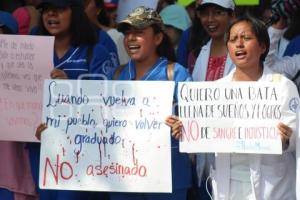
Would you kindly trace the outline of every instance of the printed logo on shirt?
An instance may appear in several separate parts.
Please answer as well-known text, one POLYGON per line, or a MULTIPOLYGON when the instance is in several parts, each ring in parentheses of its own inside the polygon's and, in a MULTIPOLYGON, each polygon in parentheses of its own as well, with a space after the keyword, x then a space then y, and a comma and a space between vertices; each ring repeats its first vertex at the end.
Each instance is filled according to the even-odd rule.
POLYGON ((103 62, 102 66, 102 70, 104 74, 108 75, 112 70, 112 64, 110 60, 105 60, 107 61, 103 62))
POLYGON ((296 113, 298 109, 299 103, 299 99, 295 97, 293 98, 289 101, 289 108, 292 112, 296 113))
POLYGON ((87 62, 87 60, 85 59, 77 59, 75 60, 67 60, 66 63, 76 63, 87 62))
POLYGON ((117 53, 111 52, 110 55, 112 62, 113 66, 116 67, 119 65, 118 58, 119 57, 115 54, 117 53))

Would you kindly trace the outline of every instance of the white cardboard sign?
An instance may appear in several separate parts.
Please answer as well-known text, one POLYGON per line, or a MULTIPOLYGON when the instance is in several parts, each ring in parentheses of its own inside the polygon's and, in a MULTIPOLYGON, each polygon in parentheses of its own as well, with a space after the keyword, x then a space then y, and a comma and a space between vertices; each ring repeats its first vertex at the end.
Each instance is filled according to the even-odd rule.
POLYGON ((53 57, 54 37, 48 36, 7 35, 0 35, 0 110, 0 125, 1 129, 0 134, 0 140, 21 141, 37 141, 34 135, 36 128, 40 122, 42 115, 42 107, 43 83, 44 79, 48 79, 53 68, 53 57))
POLYGON ((79 81, 47 80, 44 85, 43 120, 48 124, 48 128, 42 135, 41 146, 40 177, 39 184, 41 188, 76 190, 135 192, 172 192, 170 137, 170 128, 164 124, 165 118, 172 113, 172 106, 174 82, 162 81, 79 81))
POLYGON ((290 95, 289 105, 284 105, 282 95, 281 89, 283 85, 279 82, 225 82, 191 82, 187 83, 180 83, 178 88, 179 110, 179 114, 184 126, 182 139, 180 143, 180 152, 225 152, 248 153, 282 154, 282 146, 280 137, 278 133, 277 125, 284 117, 285 110, 294 109, 296 111, 299 103, 298 94, 290 95))

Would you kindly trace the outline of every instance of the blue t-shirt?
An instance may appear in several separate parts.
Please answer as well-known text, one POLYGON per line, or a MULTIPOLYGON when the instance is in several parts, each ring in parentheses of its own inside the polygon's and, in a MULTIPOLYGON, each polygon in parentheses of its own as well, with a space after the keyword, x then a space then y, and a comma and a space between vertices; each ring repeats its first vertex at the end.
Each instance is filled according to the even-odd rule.
POLYGON ((106 48, 110 55, 113 65, 113 67, 115 67, 119 66, 119 59, 117 51, 117 48, 114 42, 111 38, 105 31, 101 30, 99 31, 99 35, 100 41, 99 39, 99 44, 104 45, 102 46, 106 47, 106 48))
POLYGON ((56 53, 54 53, 54 64, 55 68, 59 69, 64 70, 67 75, 69 79, 106 79, 111 72, 114 68, 109 53, 104 46, 100 45, 101 44, 96 44, 92 50, 92 56, 90 60, 88 60, 88 52, 90 47, 71 47, 65 54, 61 59, 57 57, 56 53))
MULTIPOLYGON (((179 141, 172 137, 171 146, 172 146, 171 150, 172 154, 172 181, 173 189, 178 189, 187 188, 191 186, 191 164, 187 153, 179 153, 179 141)), ((168 80, 167 69, 168 60, 165 58, 159 58, 152 68, 143 76, 141 80, 149 81, 164 80, 168 80)), ((177 90, 177 83, 181 81, 191 81, 192 79, 188 71, 184 67, 177 63, 175 63, 174 68, 174 80, 176 85, 175 90, 175 95, 177 90)), ((136 74, 135 65, 134 61, 130 60, 128 64, 124 66, 124 67, 120 73, 119 77, 116 78, 119 80, 135 80, 136 74)))
MULTIPOLYGON (((96 46, 100 44, 101 45, 105 48, 105 54, 109 53, 108 54, 111 60, 111 67, 114 68, 118 66, 119 66, 119 62, 116 45, 115 44, 108 34, 106 32, 99 29, 98 28, 98 33, 99 39, 98 43, 94 46, 96 46)), ((30 32, 30 35, 38 35, 39 31, 39 26, 36 26, 32 28, 30 32)), ((94 54, 94 53, 101 54, 101 49, 96 47, 96 48, 94 47, 92 58, 94 54)), ((83 56, 84 54, 87 55, 87 54, 82 51, 78 53, 78 55, 83 56)), ((54 57, 54 63, 59 60, 60 59, 58 59, 54 57)), ((69 52, 73 50, 71 49, 70 49, 69 52)), ((103 55, 103 57, 105 56, 107 55, 103 55)), ((73 79, 75 78, 70 78, 73 79)), ((55 65, 56 67, 56 64, 55 65)))
POLYGON ((296 54, 299 54, 300 52, 300 35, 296 37, 291 40, 286 48, 285 53, 284 51, 284 56, 292 56, 296 54))

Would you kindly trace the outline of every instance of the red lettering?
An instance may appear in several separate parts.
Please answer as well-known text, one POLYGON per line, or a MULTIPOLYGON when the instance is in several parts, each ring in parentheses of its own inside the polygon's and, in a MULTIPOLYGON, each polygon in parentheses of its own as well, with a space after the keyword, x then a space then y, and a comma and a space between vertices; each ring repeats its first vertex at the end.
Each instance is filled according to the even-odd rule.
POLYGON ((44 171, 43 182, 43 186, 45 186, 47 181, 47 170, 49 166, 50 168, 55 181, 56 185, 58 184, 58 179, 59 177, 65 180, 72 178, 73 174, 73 169, 71 164, 67 162, 62 162, 60 165, 60 156, 58 155, 56 155, 56 163, 53 165, 48 157, 46 157, 44 171), (71 172, 70 173, 68 176, 64 174, 67 171, 71 172))
POLYGON ((58 184, 58 169, 59 155, 57 155, 56 165, 56 169, 55 173, 52 165, 50 162, 49 158, 47 156, 46 158, 44 172, 43 182, 43 186, 47 185, 46 184, 47 171, 48 167, 47 166, 49 165, 54 177, 56 184, 58 184))
POLYGON ((65 181, 66 180, 70 179, 73 175, 73 169, 70 163, 66 162, 62 162, 64 163, 61 163, 60 169, 61 179, 62 177, 65 181), (63 172, 67 170, 65 169, 64 171, 64 165, 65 165, 69 168, 70 174, 69 176, 65 176, 63 172))
POLYGON ((188 142, 192 139, 194 141, 198 140, 199 136, 199 126, 197 122, 198 121, 193 120, 189 120, 187 123, 187 130, 183 127, 182 131, 183 133, 182 141, 184 141, 185 138, 188 142))

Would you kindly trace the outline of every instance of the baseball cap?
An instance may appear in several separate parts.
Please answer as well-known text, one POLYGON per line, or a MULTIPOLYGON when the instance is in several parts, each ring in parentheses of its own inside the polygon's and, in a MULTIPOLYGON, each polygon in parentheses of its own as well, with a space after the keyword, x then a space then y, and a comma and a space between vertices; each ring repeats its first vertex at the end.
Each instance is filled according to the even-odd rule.
POLYGON ((42 8, 48 5, 51 5, 57 7, 63 8, 71 6, 82 6, 83 8, 83 4, 82 0, 42 0, 42 2, 36 7, 38 8, 42 8))
POLYGON ((226 9, 230 9, 233 10, 235 9, 235 5, 233 1, 234 0, 203 0, 199 6, 196 8, 199 9, 203 6, 207 4, 215 4, 222 7, 226 9))
POLYGON ((16 34, 18 31, 18 24, 15 18, 8 12, 0 11, 0 27, 3 27, 4 26, 10 29, 13 34, 16 34))
POLYGON ((175 4, 165 7, 162 11, 161 9, 160 15, 162 19, 164 24, 167 25, 172 26, 178 29, 183 31, 190 27, 191 25, 191 20, 185 8, 179 5, 175 4))
POLYGON ((158 26, 162 27, 163 23, 161 18, 159 14, 153 9, 151 8, 147 8, 143 6, 142 6, 135 8, 128 16, 117 25, 117 30, 121 32, 123 32, 129 27, 127 26, 132 26, 135 28, 141 29, 149 26, 153 24, 157 24, 158 26))

